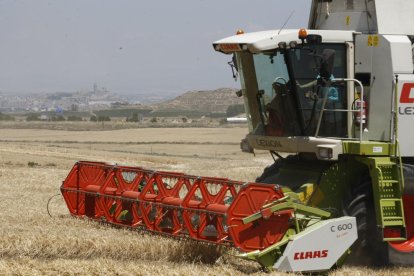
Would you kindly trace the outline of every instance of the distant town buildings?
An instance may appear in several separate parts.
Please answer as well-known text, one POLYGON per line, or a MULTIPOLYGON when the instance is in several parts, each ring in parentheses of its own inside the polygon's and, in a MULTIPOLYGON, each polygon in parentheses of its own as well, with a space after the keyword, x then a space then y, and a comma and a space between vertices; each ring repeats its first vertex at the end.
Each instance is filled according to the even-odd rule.
POLYGON ((114 104, 122 104, 126 102, 126 100, 120 96, 113 93, 104 88, 99 88, 96 82, 93 86, 93 91, 61 92, 26 95, 18 95, 0 94, 0 111, 11 111, 15 112, 22 111, 42 112, 49 111, 88 111, 109 108, 114 104))

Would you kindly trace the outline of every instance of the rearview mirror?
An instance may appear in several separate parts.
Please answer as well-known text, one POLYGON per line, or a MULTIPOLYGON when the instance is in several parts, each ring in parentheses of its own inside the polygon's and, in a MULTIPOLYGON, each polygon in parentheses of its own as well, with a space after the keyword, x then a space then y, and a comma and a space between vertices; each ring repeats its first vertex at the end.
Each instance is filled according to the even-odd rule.
POLYGON ((321 35, 309 34, 308 36, 307 34, 306 41, 308 45, 320 45, 322 42, 322 37, 321 35))

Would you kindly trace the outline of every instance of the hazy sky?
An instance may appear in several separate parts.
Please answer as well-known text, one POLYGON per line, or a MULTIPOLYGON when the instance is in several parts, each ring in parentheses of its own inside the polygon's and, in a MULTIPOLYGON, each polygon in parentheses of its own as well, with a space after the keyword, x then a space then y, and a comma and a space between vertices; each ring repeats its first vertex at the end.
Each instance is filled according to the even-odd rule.
POLYGON ((18 93, 91 90, 94 82, 116 93, 127 94, 148 92, 167 94, 202 89, 213 89, 221 87, 239 87, 232 78, 230 69, 227 63, 231 57, 213 51, 212 42, 234 34, 237 29, 241 28, 248 32, 269 29, 277 29, 281 27, 291 12, 295 11, 287 26, 291 28, 307 27, 310 0, 188 0, 167 1, 154 0, 148 1, 138 0, 0 0, 0 93, 18 93))

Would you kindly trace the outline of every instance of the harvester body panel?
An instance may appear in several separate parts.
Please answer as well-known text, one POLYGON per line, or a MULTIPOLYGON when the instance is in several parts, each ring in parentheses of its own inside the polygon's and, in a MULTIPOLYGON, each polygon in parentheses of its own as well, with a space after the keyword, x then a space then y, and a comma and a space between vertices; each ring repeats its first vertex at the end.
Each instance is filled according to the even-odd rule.
POLYGON ((353 30, 364 33, 371 34, 410 35, 414 35, 414 19, 411 12, 414 10, 414 2, 409 0, 377 0, 373 1, 357 0, 333 0, 327 1, 313 0, 309 21, 309 29, 337 30, 353 30))
POLYGON ((328 270, 334 265, 356 240, 358 236, 357 231, 356 219, 353 217, 342 217, 340 218, 327 220, 319 222, 296 236, 291 238, 286 248, 282 257, 275 263, 274 268, 281 271, 292 272, 296 272, 300 271, 304 272, 321 271, 328 270))

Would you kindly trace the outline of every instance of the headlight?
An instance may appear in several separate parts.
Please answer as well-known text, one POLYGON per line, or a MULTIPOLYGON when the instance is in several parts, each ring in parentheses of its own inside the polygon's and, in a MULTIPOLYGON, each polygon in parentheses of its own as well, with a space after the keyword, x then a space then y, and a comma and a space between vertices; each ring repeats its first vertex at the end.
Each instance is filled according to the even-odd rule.
POLYGON ((332 148, 330 148, 320 147, 318 150, 319 157, 322 159, 332 159, 333 155, 333 153, 332 148))

